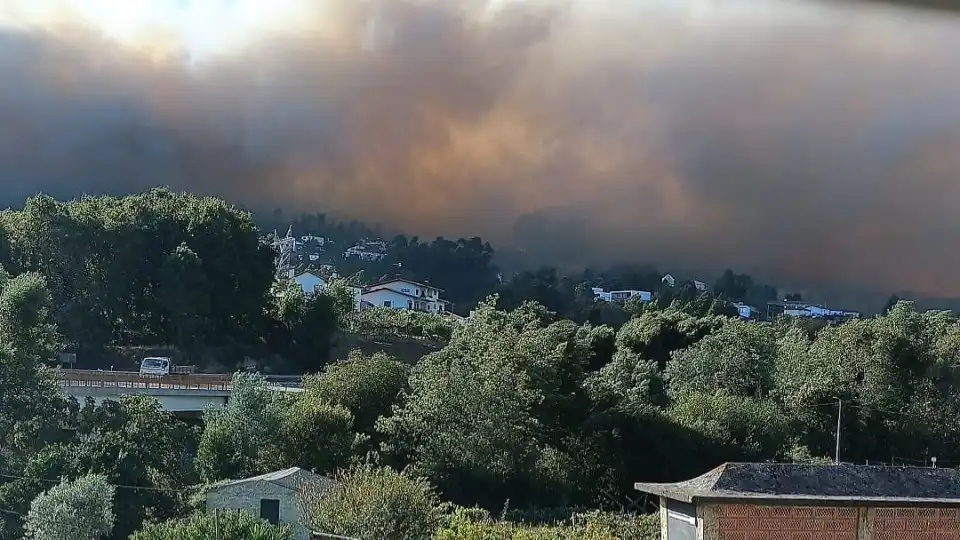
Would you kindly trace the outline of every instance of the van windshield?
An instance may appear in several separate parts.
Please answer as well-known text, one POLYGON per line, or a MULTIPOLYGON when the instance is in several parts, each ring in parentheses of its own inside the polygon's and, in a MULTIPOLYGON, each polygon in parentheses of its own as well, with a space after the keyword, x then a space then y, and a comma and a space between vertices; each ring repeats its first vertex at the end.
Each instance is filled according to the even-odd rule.
POLYGON ((151 369, 162 369, 167 367, 167 361, 163 359, 155 358, 148 358, 143 360, 142 364, 142 368, 151 369))

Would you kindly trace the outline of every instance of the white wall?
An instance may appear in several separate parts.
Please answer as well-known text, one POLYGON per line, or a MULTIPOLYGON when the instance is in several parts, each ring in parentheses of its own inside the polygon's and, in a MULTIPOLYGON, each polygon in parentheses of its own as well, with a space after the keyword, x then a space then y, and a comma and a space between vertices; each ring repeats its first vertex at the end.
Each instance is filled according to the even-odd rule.
POLYGON ((305 294, 310 294, 323 290, 326 286, 326 281, 319 277, 309 273, 305 273, 297 276, 293 280, 299 285, 300 285, 305 294))
POLYGON ((362 294, 362 300, 368 302, 376 307, 389 307, 393 309, 400 309, 404 310, 408 309, 408 301, 413 301, 413 299, 390 289, 379 289, 374 291, 369 292, 362 294), (383 302, 390 302, 390 306, 385 306, 383 302))
POLYGON ((297 492, 268 481, 256 481, 227 486, 212 490, 207 495, 207 508, 208 512, 220 510, 243 510, 260 517, 260 499, 274 499, 280 501, 280 523, 290 526, 296 540, 309 540, 309 531, 303 524, 303 518, 297 492))
POLYGON ((423 287, 413 283, 406 282, 401 280, 381 284, 380 286, 389 289, 411 295, 431 299, 439 299, 439 293, 437 289, 427 287, 423 287))

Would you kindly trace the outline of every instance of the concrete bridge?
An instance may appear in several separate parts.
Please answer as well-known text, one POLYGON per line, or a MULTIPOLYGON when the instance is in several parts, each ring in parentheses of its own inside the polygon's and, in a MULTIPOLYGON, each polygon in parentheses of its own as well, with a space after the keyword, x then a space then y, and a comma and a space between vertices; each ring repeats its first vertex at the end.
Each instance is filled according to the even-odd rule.
MULTIPOLYGON (((232 374, 201 374, 156 376, 130 372, 75 370, 58 370, 59 382, 64 392, 82 402, 90 396, 97 403, 107 400, 116 400, 125 395, 148 395, 157 399, 165 410, 177 413, 198 413, 211 408, 222 408, 228 403, 232 390, 232 374)), ((298 392, 302 390, 299 377, 268 377, 267 381, 271 383, 271 388, 278 391, 298 392)))

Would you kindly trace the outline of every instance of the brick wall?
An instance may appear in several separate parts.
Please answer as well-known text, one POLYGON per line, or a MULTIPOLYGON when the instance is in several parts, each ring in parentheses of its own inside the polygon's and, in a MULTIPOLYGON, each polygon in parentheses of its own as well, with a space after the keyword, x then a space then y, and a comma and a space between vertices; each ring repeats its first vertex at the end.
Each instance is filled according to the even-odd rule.
POLYGON ((858 520, 858 512, 856 508, 756 506, 752 505, 720 505, 715 508, 717 540, 857 540, 858 520))
POLYGON ((876 510, 873 525, 873 540, 960 540, 960 509, 899 508, 881 508, 876 510))

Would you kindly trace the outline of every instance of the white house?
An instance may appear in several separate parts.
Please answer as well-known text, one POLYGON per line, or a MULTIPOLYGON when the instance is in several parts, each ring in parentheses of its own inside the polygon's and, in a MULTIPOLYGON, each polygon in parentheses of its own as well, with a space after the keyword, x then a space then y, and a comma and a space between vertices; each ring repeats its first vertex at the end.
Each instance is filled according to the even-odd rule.
POLYGON ((305 294, 311 294, 323 291, 327 287, 327 282, 325 279, 310 272, 304 272, 293 277, 292 281, 296 282, 302 289, 305 294))
POLYGON ((402 310, 413 310, 441 314, 446 312, 448 302, 440 298, 442 290, 432 286, 408 280, 396 279, 375 284, 362 293, 362 302, 367 303, 375 307, 383 307, 402 310))
POLYGON ((595 301, 600 301, 613 302, 623 304, 635 298, 648 303, 652 298, 652 293, 648 291, 632 290, 606 291, 602 288, 594 287, 592 289, 595 301))
POLYGON ((674 287, 676 284, 676 279, 670 273, 667 273, 661 278, 661 282, 666 285, 670 287, 674 287))
POLYGON ((379 261, 386 257, 386 242, 380 240, 374 241, 363 240, 348 248, 343 254, 344 259, 357 258, 364 261, 379 261))
POLYGON ((311 534, 305 523, 302 508, 302 497, 308 492, 317 493, 334 486, 334 481, 298 467, 274 472, 255 477, 223 483, 212 487, 206 494, 207 512, 230 511, 246 511, 276 525, 282 524, 289 526, 296 540, 309 540, 311 534))
POLYGON ((706 285, 703 281, 694 280, 693 283, 695 288, 699 291, 706 291, 706 285))
POLYGON ((770 302, 768 305, 768 313, 776 314, 781 313, 785 316, 791 317, 806 318, 847 319, 860 317, 860 313, 853 311, 837 310, 831 309, 818 305, 799 302, 770 302))
POLYGON ((321 247, 325 246, 326 241, 325 237, 321 236, 309 235, 304 235, 299 238, 302 243, 315 242, 321 247))
POLYGON ((752 306, 750 306, 741 302, 736 302, 732 304, 737 310, 740 317, 747 319, 751 318, 758 310, 752 306))
POLYGON ((594 287, 592 290, 594 297, 594 301, 602 301, 611 302, 612 300, 611 293, 606 291, 602 288, 594 287))
POLYGON ((644 302, 649 302, 652 298, 652 293, 648 291, 631 290, 610 291, 611 301, 618 303, 625 303, 633 299, 638 299, 644 302))

